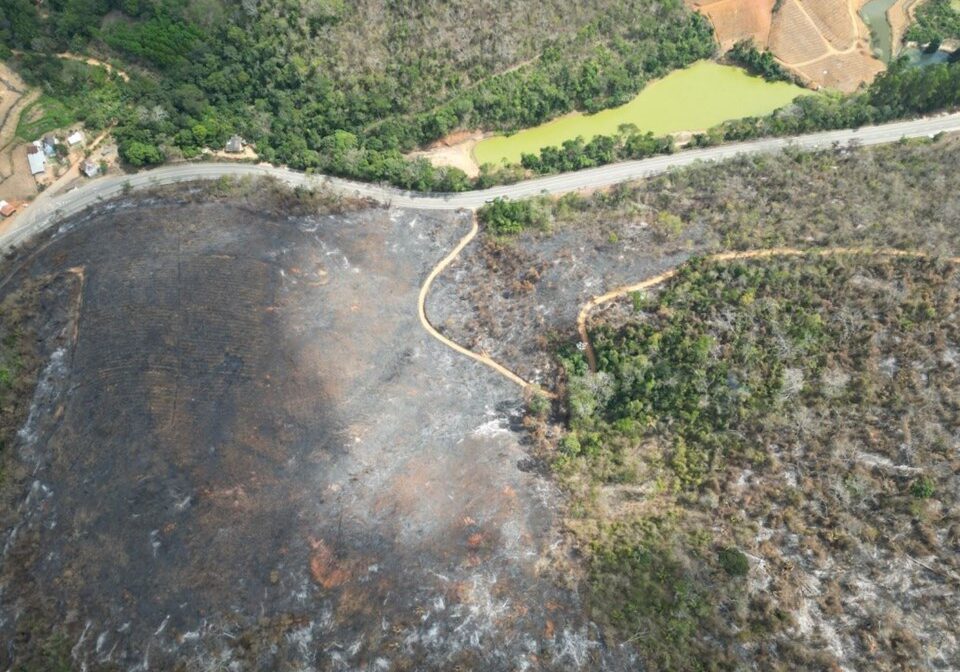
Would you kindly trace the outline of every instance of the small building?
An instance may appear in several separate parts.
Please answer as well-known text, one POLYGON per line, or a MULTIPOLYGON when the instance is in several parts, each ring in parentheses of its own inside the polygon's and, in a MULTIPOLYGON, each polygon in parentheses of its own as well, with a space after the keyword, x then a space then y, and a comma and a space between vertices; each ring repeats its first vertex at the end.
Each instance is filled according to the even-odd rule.
POLYGON ((98 165, 92 161, 88 160, 84 160, 81 166, 82 172, 89 178, 95 177, 99 174, 100 170, 98 165))
POLYGON ((16 207, 4 200, 0 200, 0 216, 7 217, 11 216, 16 210, 16 207))
POLYGON ((56 152, 57 139, 52 135, 45 135, 42 141, 42 148, 45 154, 49 157, 55 156, 56 152))
POLYGON ((41 149, 39 141, 28 146, 27 151, 27 156, 31 175, 45 174, 46 157, 41 149))
POLYGON ((225 146, 225 151, 229 153, 239 153, 243 152, 244 146, 244 140, 238 135, 234 135, 230 137, 225 146))
POLYGON ((84 140, 84 136, 81 131, 77 131, 67 137, 67 141, 68 145, 72 147, 82 143, 84 140))

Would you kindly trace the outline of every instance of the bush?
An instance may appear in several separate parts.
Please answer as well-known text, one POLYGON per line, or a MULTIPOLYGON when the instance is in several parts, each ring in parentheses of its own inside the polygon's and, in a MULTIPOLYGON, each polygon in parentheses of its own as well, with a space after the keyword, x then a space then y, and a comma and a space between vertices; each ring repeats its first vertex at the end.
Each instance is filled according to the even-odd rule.
POLYGON ((528 402, 528 412, 535 417, 542 419, 546 417, 550 410, 550 400, 539 390, 532 393, 528 402))
POLYGON ((746 576, 749 571, 749 562, 745 554, 735 548, 725 548, 719 551, 718 556, 720 564, 723 568, 730 576, 739 577, 746 576))
POLYGON ((795 79, 779 65, 771 53, 767 51, 762 52, 758 50, 750 39, 738 41, 727 54, 728 58, 745 69, 752 74, 760 76, 769 81, 784 81, 791 82, 795 79))
POLYGON ((496 235, 512 235, 517 234, 532 226, 543 228, 547 223, 547 215, 537 200, 529 200, 512 201, 499 197, 480 208, 477 213, 478 219, 482 223, 496 235))
POLYGON ((921 477, 912 483, 910 490, 913 497, 917 499, 930 499, 935 493, 935 486, 933 480, 927 477, 921 477))

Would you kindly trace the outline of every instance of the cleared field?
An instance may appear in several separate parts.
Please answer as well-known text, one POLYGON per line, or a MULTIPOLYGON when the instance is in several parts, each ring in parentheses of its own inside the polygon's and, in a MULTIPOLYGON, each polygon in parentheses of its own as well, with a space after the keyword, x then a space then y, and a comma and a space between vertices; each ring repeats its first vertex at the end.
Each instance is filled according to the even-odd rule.
MULTIPOLYGON (((703 3, 696 0, 688 0, 688 4, 708 17, 713 25, 721 48, 725 50, 741 39, 751 39, 760 48, 769 50, 781 64, 815 86, 821 86, 849 92, 870 81, 885 68, 883 61, 877 58, 871 45, 871 32, 859 13, 864 0, 783 0, 776 9, 769 0, 721 0, 703 3)), ((889 43, 889 26, 881 11, 882 29, 886 27, 888 37, 879 36, 876 40, 889 43)), ((903 15, 905 0, 897 0, 893 7, 903 15)))
POLYGON ((845 2, 839 3, 834 0, 806 0, 803 4, 803 8, 821 34, 834 49, 843 50, 849 48, 858 37, 851 7, 845 2))
POLYGON ((756 44, 765 45, 769 38, 774 0, 759 0, 755 2, 744 2, 740 0, 721 0, 695 6, 698 10, 709 18, 714 27, 717 38, 723 50, 728 50, 737 42, 744 39, 752 39, 756 44))
POLYGON ((709 62, 701 62, 650 84, 633 100, 625 105, 592 115, 572 114, 510 136, 497 136, 479 142, 473 150, 477 163, 519 162, 523 153, 536 153, 543 147, 559 145, 565 141, 580 136, 589 139, 597 135, 615 133, 620 125, 630 123, 658 135, 705 129, 726 120, 765 114, 792 101, 796 96, 804 94, 805 89, 786 83, 772 83, 748 75, 741 69, 709 62))
POLYGON ((843 90, 852 90, 857 88, 861 82, 870 81, 878 74, 884 70, 884 64, 877 59, 858 53, 849 54, 830 54, 816 61, 794 68, 802 75, 808 79, 817 81, 823 86, 834 89, 843 90))
POLYGON ((807 62, 819 58, 827 51, 828 45, 812 20, 796 0, 786 0, 779 11, 774 15, 769 46, 776 56, 783 61, 791 64, 807 62))

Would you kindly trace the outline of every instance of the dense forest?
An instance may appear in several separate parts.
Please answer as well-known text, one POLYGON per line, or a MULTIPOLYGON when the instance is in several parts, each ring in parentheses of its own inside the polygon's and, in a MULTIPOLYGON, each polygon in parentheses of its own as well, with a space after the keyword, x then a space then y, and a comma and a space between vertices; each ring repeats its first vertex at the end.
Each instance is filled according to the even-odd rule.
POLYGON ((931 0, 920 4, 916 11, 916 22, 907 31, 904 39, 926 45, 930 51, 936 50, 945 39, 960 39, 960 11, 957 4, 947 0, 931 0))
MULTIPOLYGON (((0 10, 0 42, 34 54, 70 50, 122 56, 132 76, 116 112, 116 133, 124 159, 135 167, 179 156, 193 157, 205 146, 219 147, 235 132, 256 143, 258 155, 271 162, 420 189, 463 189, 468 181, 459 170, 437 170, 425 161, 406 161, 401 154, 464 127, 509 130, 529 126, 574 109, 593 111, 628 101, 651 79, 714 53, 713 33, 706 19, 685 9, 680 0, 589 2, 572 9, 568 3, 517 3, 509 10, 494 2, 368 2, 352 5, 334 0, 311 3, 245 0, 239 3, 126 0, 62 0, 51 2, 44 17, 29 0, 17 0, 0 10)), ((57 60, 25 56, 14 63, 34 81, 44 81, 55 96, 64 79, 56 74, 57 60)))

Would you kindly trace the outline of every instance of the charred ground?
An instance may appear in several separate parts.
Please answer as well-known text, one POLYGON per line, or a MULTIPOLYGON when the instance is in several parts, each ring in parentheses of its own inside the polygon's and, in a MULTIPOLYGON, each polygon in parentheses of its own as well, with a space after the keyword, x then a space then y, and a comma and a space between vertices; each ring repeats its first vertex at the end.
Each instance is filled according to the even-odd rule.
POLYGON ((512 669, 518 661, 548 670, 609 662, 573 591, 561 587, 550 565, 556 492, 545 478, 518 468, 527 455, 512 427, 519 412, 517 389, 430 339, 416 318, 416 296, 425 274, 470 227, 469 215, 435 215, 326 203, 325 214, 288 216, 290 203, 247 202, 227 187, 218 199, 171 195, 128 198, 66 223, 50 240, 10 261, 3 291, 4 331, 32 335, 29 370, 38 381, 26 404, 4 409, 4 425, 22 428, 5 449, 3 556, 0 562, 0 662, 21 669, 221 669, 234 663, 242 669, 512 669))

